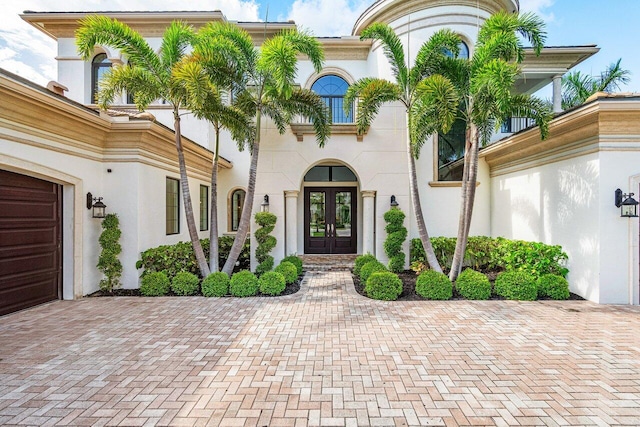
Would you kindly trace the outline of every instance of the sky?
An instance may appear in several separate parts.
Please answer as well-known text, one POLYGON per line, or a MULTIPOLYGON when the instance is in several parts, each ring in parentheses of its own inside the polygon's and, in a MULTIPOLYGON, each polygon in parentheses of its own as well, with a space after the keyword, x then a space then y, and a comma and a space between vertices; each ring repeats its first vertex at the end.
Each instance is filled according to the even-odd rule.
MULTIPOLYGON (((371 0, 155 0, 0 0, 3 12, 0 16, 0 67, 42 85, 56 78, 56 46, 55 41, 24 22, 19 16, 24 10, 41 11, 86 11, 127 10, 132 11, 155 10, 221 10, 229 20, 242 21, 283 21, 294 20, 299 26, 311 30, 316 36, 332 36, 349 35, 358 16, 374 1, 371 0)), ((546 24, 548 46, 598 45, 600 52, 580 65, 575 69, 588 74, 597 75, 618 58, 622 58, 621 66, 631 72, 631 82, 620 89, 626 92, 640 92, 640 56, 638 52, 640 37, 640 26, 637 21, 640 14, 640 0, 520 0, 521 11, 533 11, 542 17, 546 24)))

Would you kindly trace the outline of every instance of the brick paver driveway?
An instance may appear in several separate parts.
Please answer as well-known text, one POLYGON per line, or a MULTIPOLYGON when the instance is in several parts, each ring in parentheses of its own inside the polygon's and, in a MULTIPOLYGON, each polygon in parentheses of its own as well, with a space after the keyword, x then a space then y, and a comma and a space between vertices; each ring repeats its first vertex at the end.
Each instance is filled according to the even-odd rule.
POLYGON ((388 303, 372 301, 355 294, 349 273, 308 273, 300 293, 282 298, 214 299, 194 298, 97 298, 53 303, 0 318, 0 425, 147 425, 478 425, 640 425, 640 312, 637 308, 601 306, 582 301, 521 303, 501 301, 388 303))

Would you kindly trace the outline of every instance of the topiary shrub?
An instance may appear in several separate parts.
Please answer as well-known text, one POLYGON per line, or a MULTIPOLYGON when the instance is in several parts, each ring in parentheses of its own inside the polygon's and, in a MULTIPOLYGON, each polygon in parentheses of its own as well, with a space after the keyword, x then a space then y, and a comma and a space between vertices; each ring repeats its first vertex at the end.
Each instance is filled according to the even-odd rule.
POLYGON ((170 282, 167 276, 164 272, 152 272, 142 277, 140 287, 140 291, 143 296, 160 296, 167 295, 170 289, 170 282))
POLYGON ((529 273, 522 271, 510 271, 500 273, 497 277, 494 286, 494 290, 496 294, 511 300, 525 300, 532 301, 537 299, 537 295, 538 293, 535 278, 529 273))
POLYGON ((415 287, 416 293, 425 298, 432 300, 446 300, 451 299, 453 292, 453 286, 447 275, 431 270, 427 270, 420 274, 417 279, 415 287))
POLYGON ((97 268, 105 275, 104 279, 100 280, 100 287, 103 291, 110 292, 120 287, 120 278, 122 274, 122 264, 118 257, 122 250, 119 240, 121 236, 121 231, 119 227, 119 220, 116 214, 107 214, 101 224, 103 231, 99 238, 99 243, 102 249, 98 259, 97 268))
POLYGON ((200 285, 200 281, 198 277, 192 273, 186 272, 180 272, 172 279, 171 284, 171 289, 176 295, 187 296, 194 295, 198 293, 200 285))
POLYGON ((380 272, 375 272, 368 277, 364 289, 367 296, 373 299, 390 301, 395 300, 401 295, 403 287, 401 279, 394 273, 386 271, 382 271, 380 272))
POLYGON ((377 261, 377 260, 374 255, 370 254, 365 254, 357 257, 356 256, 353 272, 353 274, 359 277, 360 275, 361 268, 366 264, 373 261, 377 261))
POLYGON ((276 267, 274 271, 282 274, 285 280, 286 284, 291 284, 295 282, 298 276, 297 270, 296 266, 292 263, 287 261, 283 261, 276 267))
POLYGON ((244 297, 253 296, 257 294, 259 287, 257 277, 251 272, 247 270, 244 270, 233 274, 230 280, 230 295, 238 297, 244 297))
POLYGON ((538 297, 547 297, 556 300, 566 300, 570 297, 569 286, 567 280, 561 276, 552 274, 547 274, 538 278, 536 284, 538 293, 538 297))
POLYGON ((388 267, 390 271, 398 273, 404 270, 405 258, 405 254, 402 250, 402 246, 407 236, 407 230, 403 225, 405 214, 398 208, 396 207, 391 209, 384 214, 384 218, 387 223, 385 229, 387 236, 383 245, 385 253, 389 259, 388 267))
POLYGON ((275 237, 270 235, 270 234, 274 229, 277 218, 273 213, 267 212, 257 212, 254 217, 257 225, 261 226, 254 233, 258 245, 255 250, 256 259, 259 264, 256 268, 256 274, 259 276, 264 273, 273 270, 274 260, 270 253, 276 245, 277 241, 275 237))
POLYGON ((223 272, 214 272, 209 275, 203 280, 202 285, 202 294, 206 297, 221 297, 226 296, 229 292, 229 286, 230 280, 227 274, 223 272))
POLYGON ((281 273, 274 271, 269 271, 271 272, 266 272, 258 279, 259 289, 262 294, 275 296, 280 294, 284 291, 286 287, 286 283, 285 278, 281 273))
POLYGON ((281 260, 281 263, 285 262, 289 262, 293 264, 296 268, 297 272, 297 276, 301 276, 303 273, 303 262, 301 258, 295 255, 289 255, 281 260))
POLYGON ((455 284, 455 289, 463 298, 471 300, 488 300, 491 296, 491 285, 486 275, 468 268, 459 274, 455 284))
POLYGON ((360 271, 360 278, 362 282, 366 282, 371 274, 377 272, 386 272, 388 271, 385 265, 378 261, 371 261, 363 266, 360 271))

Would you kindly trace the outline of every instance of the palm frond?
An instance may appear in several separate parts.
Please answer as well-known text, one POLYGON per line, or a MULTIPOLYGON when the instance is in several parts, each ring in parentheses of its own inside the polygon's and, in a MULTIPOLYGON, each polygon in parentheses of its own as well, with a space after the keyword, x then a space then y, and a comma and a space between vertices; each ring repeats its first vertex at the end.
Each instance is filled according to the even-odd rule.
POLYGON ((315 72, 318 73, 322 70, 324 59, 324 53, 321 45, 318 40, 309 33, 305 31, 295 30, 287 30, 282 33, 282 35, 294 48, 298 52, 307 56, 313 64, 315 72))
POLYGON ((148 71, 138 67, 133 67, 121 65, 109 68, 100 83, 100 90, 98 94, 98 103, 102 109, 107 109, 109 105, 113 103, 115 97, 125 91, 129 93, 134 93, 134 101, 137 107, 140 111, 144 110, 153 101, 161 96, 162 92, 161 88, 158 86, 157 81, 148 71))
POLYGON ((384 54, 388 59, 395 77, 399 86, 403 88, 403 92, 408 88, 408 67, 405 61, 405 57, 402 43, 400 39, 388 24, 380 23, 373 23, 362 31, 360 39, 373 39, 381 42, 384 54))
POLYGON ((402 91, 398 85, 383 79, 371 78, 363 78, 350 86, 345 95, 344 100, 344 105, 350 105, 357 97, 356 127, 359 134, 364 133, 369 126, 379 111, 383 103, 401 100, 402 95, 402 91))
POLYGON ((191 26, 179 21, 173 21, 163 34, 161 45, 159 51, 159 56, 164 69, 170 70, 174 65, 180 61, 185 54, 188 47, 189 47, 195 42, 195 34, 193 29, 191 26))
POLYGON ((417 54, 414 65, 410 71, 410 83, 412 87, 425 77, 431 74, 440 73, 445 64, 449 58, 447 52, 451 53, 453 57, 457 57, 459 53, 459 45, 462 40, 458 34, 449 29, 444 29, 438 31, 431 36, 428 41, 421 46, 417 54))
POLYGON ((331 114, 326 104, 318 94, 308 89, 299 88, 295 90, 290 98, 283 102, 282 107, 285 110, 291 115, 299 115, 311 121, 313 125, 316 137, 316 141, 320 147, 324 146, 330 135, 331 129, 331 114))
POLYGON ((517 94, 511 98, 509 108, 501 118, 506 118, 511 116, 532 118, 540 129, 541 139, 546 139, 549 131, 549 123, 553 115, 552 110, 549 103, 537 97, 526 94, 517 94))
POLYGON ((280 36, 276 36, 266 40, 262 46, 259 58, 257 63, 257 67, 260 73, 269 77, 268 83, 270 83, 271 88, 275 90, 278 96, 289 97, 293 90, 293 83, 297 70, 297 53, 293 44, 288 41, 285 37, 280 36))
POLYGON ((616 63, 610 64, 604 72, 602 72, 598 80, 599 85, 599 90, 609 93, 619 89, 621 84, 627 84, 630 80, 630 71, 621 68, 621 59, 618 59, 616 63))

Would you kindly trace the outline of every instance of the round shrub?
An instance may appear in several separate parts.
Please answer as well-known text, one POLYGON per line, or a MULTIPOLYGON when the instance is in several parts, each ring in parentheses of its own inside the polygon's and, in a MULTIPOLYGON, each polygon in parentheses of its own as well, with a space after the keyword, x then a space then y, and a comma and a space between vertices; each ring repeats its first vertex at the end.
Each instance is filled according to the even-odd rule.
POLYGON ((388 271, 385 265, 378 261, 373 261, 366 264, 361 268, 360 273, 360 277, 361 281, 366 282, 371 274, 378 272, 384 272, 388 271))
POLYGON ((142 277, 140 288, 140 291, 143 296, 160 296, 167 295, 169 291, 170 287, 170 282, 167 276, 164 272, 153 272, 142 277))
POLYGON ((198 277, 192 273, 186 272, 179 272, 174 277, 171 282, 171 290, 177 295, 184 296, 188 296, 197 294, 199 290, 200 281, 198 277))
POLYGON ((281 260, 281 263, 288 262, 292 263, 296 268, 297 270, 297 274, 298 276, 302 275, 303 271, 303 262, 301 258, 295 255, 289 255, 281 260))
POLYGON ((356 256, 353 272, 355 275, 359 277, 360 275, 361 268, 366 264, 373 261, 377 261, 377 260, 374 255, 370 254, 364 254, 366 255, 361 255, 357 257, 356 256))
POLYGON ((221 297, 227 295, 229 292, 229 285, 230 281, 229 277, 226 273, 222 272, 214 272, 209 275, 203 280, 202 285, 202 292, 205 297, 221 297))
POLYGON ((391 301, 396 300, 402 292, 403 287, 401 279, 394 273, 386 271, 372 273, 367 279, 364 290, 367 296, 373 299, 391 301))
POLYGON ((494 289, 496 294, 511 300, 525 300, 532 301, 537 299, 537 293, 538 293, 535 279, 531 274, 521 271, 510 271, 506 272, 502 272, 497 276, 494 289))
POLYGON ((539 277, 536 284, 539 297, 547 297, 556 300, 566 300, 570 297, 569 286, 567 280, 561 276, 552 274, 547 274, 539 277))
POLYGON ((486 275, 468 268, 459 274, 455 284, 455 287, 457 291, 463 298, 471 300, 488 300, 491 295, 491 285, 486 275))
POLYGON ((274 271, 282 274, 287 284, 290 284, 295 282, 298 276, 296 266, 292 263, 287 261, 283 261, 276 267, 274 271))
POLYGON ((253 296, 257 294, 259 288, 258 281, 257 277, 251 272, 247 270, 243 270, 234 274, 231 278, 230 283, 230 295, 238 297, 244 297, 253 296))
POLYGON ((425 298, 433 300, 446 300, 451 299, 453 286, 450 280, 445 274, 431 270, 427 270, 420 274, 417 279, 415 287, 416 293, 425 298))
POLYGON ((258 279, 259 289, 262 294, 271 295, 279 295, 285 290, 286 284, 285 277, 280 273, 275 271, 271 271, 265 273, 258 279))

